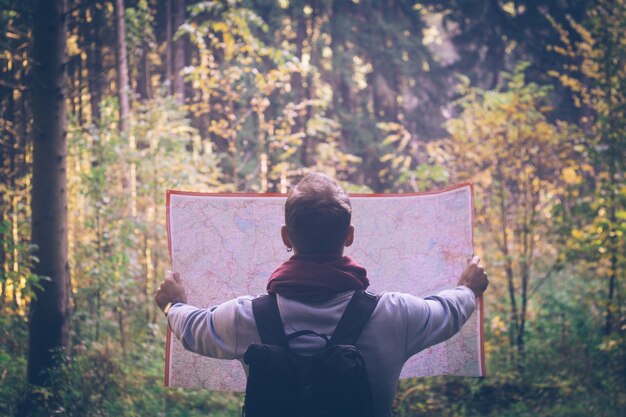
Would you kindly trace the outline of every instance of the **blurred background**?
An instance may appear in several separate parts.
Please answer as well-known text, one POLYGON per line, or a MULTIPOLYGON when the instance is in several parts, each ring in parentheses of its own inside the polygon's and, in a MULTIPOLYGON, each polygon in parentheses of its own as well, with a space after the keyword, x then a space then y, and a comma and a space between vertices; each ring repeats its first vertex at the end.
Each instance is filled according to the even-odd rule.
POLYGON ((335 0, 0 0, 0 415, 119 416, 239 416, 242 395, 163 388, 165 320, 151 298, 169 263, 165 225, 165 189, 213 192, 285 192, 307 172, 324 172, 338 179, 349 192, 393 193, 426 191, 469 180, 475 182, 476 252, 482 256, 492 282, 486 297, 485 341, 488 377, 482 379, 442 377, 402 381, 394 406, 395 416, 626 416, 626 243, 626 185, 624 181, 626 138, 626 0, 585 0, 335 0), (60 190, 65 200, 53 203, 46 191, 60 190), (58 146, 52 151, 37 147, 44 142, 58 146), (45 246, 62 250, 49 257, 45 246), (52 232, 46 224, 61 221, 52 232))

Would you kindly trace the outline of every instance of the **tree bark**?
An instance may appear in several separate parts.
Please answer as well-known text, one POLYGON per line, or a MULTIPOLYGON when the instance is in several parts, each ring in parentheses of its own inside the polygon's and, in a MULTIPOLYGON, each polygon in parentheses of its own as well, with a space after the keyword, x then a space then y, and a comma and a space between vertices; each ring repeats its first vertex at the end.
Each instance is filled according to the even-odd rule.
POLYGON ((116 0, 116 13, 117 57, 118 86, 119 108, 119 129, 122 134, 127 133, 129 129, 129 114, 130 110, 129 91, 128 60, 127 56, 126 33, 124 5, 124 0, 116 0))
POLYGON ((103 82, 103 70, 102 65, 103 59, 101 50, 102 46, 102 37, 103 15, 102 5, 96 3, 89 9, 91 17, 91 23, 85 28, 86 48, 87 55, 88 83, 90 98, 91 115, 92 123, 98 124, 101 118, 100 105, 102 99, 104 87, 103 82))
POLYGON ((333 112, 341 116, 344 114, 351 114, 354 104, 352 101, 350 86, 347 81, 345 72, 349 69, 347 63, 346 38, 344 34, 345 28, 342 23, 351 12, 356 13, 356 11, 349 9, 355 7, 353 4, 345 2, 333 2, 332 7, 332 14, 330 18, 331 48, 333 52, 332 59, 332 65, 333 69, 331 77, 333 88, 333 112))
MULTIPOLYGON (((302 60, 304 49, 304 43, 307 35, 306 24, 306 18, 301 7, 292 7, 292 23, 296 28, 296 37, 295 42, 296 54, 300 60, 302 60)), ((303 132, 302 143, 300 150, 300 158, 301 164, 305 167, 309 166, 309 138, 306 131, 306 123, 308 119, 304 114, 305 112, 308 116, 308 111, 301 110, 294 121, 293 132, 303 132)), ((295 103, 300 105, 308 98, 306 95, 308 91, 304 86, 304 78, 301 72, 293 72, 291 79, 291 84, 295 103)))
MULTIPOLYGON (((6 297, 6 277, 7 273, 6 262, 6 250, 5 246, 6 238, 6 231, 4 227, 6 204, 4 193, 0 193, 0 198, 0 314, 3 314, 6 297)), ((4 146, 0 145, 0 183, 5 183, 4 170, 4 155, 5 151, 4 146)))
MULTIPOLYGON (((135 137, 130 131, 130 110, 128 65, 126 35, 124 4, 124 0, 116 0, 117 40, 117 59, 118 81, 119 113, 119 129, 122 139, 128 139, 129 150, 131 155, 136 151, 135 137)), ((130 167, 124 188, 130 189, 131 199, 130 204, 131 214, 132 218, 136 216, 136 198, 137 194, 136 179, 136 164, 133 162, 130 167)))
MULTIPOLYGON (((12 306, 14 310, 18 310, 18 293, 19 283, 16 281, 20 271, 19 254, 18 247, 20 239, 18 220, 20 214, 18 208, 19 192, 17 180, 20 175, 19 163, 18 158, 20 149, 26 152, 25 146, 19 146, 21 145, 18 141, 18 135, 14 132, 10 136, 10 142, 11 150, 9 156, 9 169, 8 180, 10 193, 8 193, 10 208, 10 222, 11 226, 10 235, 10 239, 12 246, 12 254, 11 252, 12 264, 9 269, 13 272, 11 277, 12 299, 12 306)), ((9 96, 9 107, 8 105, 9 116, 8 120, 12 123, 14 118, 13 110, 14 102, 12 92, 9 96)))
POLYGON ((608 180, 609 230, 608 254, 610 268, 609 277, 605 326, 604 330, 606 335, 611 335, 614 325, 613 311, 618 312, 617 323, 620 323, 621 315, 619 311, 620 305, 614 306, 615 293, 619 291, 617 271, 618 269, 617 254, 619 250, 617 235, 617 227, 616 206, 618 202, 617 196, 619 184, 616 180, 618 169, 618 162, 622 160, 620 154, 624 154, 617 145, 615 134, 618 130, 615 125, 620 116, 620 112, 614 113, 614 95, 619 95, 619 90, 615 92, 614 78, 618 71, 617 62, 614 51, 615 46, 620 44, 619 31, 616 40, 611 34, 609 29, 613 12, 612 8, 606 11, 607 15, 603 33, 606 50, 603 63, 606 83, 606 116, 607 122, 601 133, 601 141, 608 146, 607 158, 609 181, 608 180))
MULTIPOLYGON (((14 126, 14 98, 13 91, 7 87, 1 87, 3 91, 3 97, 6 97, 6 104, 2 102, 2 108, 4 111, 3 117, 5 124, 9 126, 5 131, 5 135, 11 137, 11 140, 4 143, 0 143, 0 184, 9 184, 9 190, 13 190, 10 184, 10 179, 13 174, 6 165, 5 154, 12 160, 15 153, 14 140, 15 133, 14 126)), ((3 311, 6 299, 6 293, 8 274, 9 268, 8 268, 6 252, 7 248, 5 243, 10 239, 9 234, 9 230, 5 230, 4 225, 8 211, 8 207, 10 203, 10 199, 7 193, 0 193, 0 286, 0 312, 3 311)), ((7 79, 13 80, 12 71, 6 71, 7 79)))
POLYGON ((150 68, 148 54, 149 47, 148 43, 144 41, 141 48, 141 55, 139 61, 137 72, 137 95, 140 101, 148 100, 151 96, 150 81, 150 68))
POLYGON ((509 238, 507 228, 508 219, 507 212, 504 179, 499 165, 496 165, 496 171, 499 184, 499 202, 501 230, 502 252, 504 259, 504 266, 507 282, 510 305, 510 319, 509 340, 511 348, 516 347, 516 342, 518 329, 519 319, 516 300, 516 291, 514 281, 514 276, 513 267, 508 245, 509 238))
MULTIPOLYGON (((180 102, 184 102, 185 96, 185 89, 183 77, 181 73, 185 65, 185 44, 184 39, 179 37, 178 39, 173 42, 173 92, 180 102)), ((173 24, 174 32, 178 30, 184 23, 185 17, 185 0, 173 0, 173 24)))
POLYGON ((77 68, 76 77, 77 99, 77 119, 79 126, 83 126, 85 121, 84 118, 84 111, 82 95, 83 81, 83 61, 82 56, 80 53, 77 58, 77 68))
POLYGON ((67 155, 66 128, 67 118, 66 107, 66 37, 65 0, 36 0, 33 19, 33 55, 32 98, 34 143, 33 151, 32 200, 32 241, 37 247, 35 253, 39 260, 34 269, 35 273, 50 279, 41 281, 41 289, 35 289, 35 297, 31 303, 29 326, 28 383, 39 386, 47 384, 49 370, 58 365, 57 351, 68 348, 70 329, 68 293, 69 268, 68 264, 66 159, 67 155))

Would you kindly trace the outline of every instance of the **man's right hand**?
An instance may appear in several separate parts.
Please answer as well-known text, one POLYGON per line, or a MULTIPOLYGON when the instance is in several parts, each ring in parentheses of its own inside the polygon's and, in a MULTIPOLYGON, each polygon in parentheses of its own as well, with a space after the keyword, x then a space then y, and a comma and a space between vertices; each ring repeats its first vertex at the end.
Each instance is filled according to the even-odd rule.
POLYGON ((480 257, 474 256, 462 274, 458 282, 458 286, 463 285, 471 289, 478 298, 486 289, 489 283, 488 279, 483 267, 479 265, 480 261, 480 257))

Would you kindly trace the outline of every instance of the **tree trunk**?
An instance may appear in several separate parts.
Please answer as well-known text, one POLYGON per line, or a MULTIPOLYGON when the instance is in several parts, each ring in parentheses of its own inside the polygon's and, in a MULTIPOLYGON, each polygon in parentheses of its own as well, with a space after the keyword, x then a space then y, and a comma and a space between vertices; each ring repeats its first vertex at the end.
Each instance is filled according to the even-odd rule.
MULTIPOLYGON (((6 238, 6 232, 4 227, 5 217, 5 207, 4 194, 0 194, 0 314, 3 314, 6 297, 6 281, 7 269, 5 265, 6 259, 6 250, 5 246, 6 238)), ((4 165, 4 150, 2 146, 0 146, 0 180, 4 180, 2 173, 4 165)))
POLYGON ((351 114, 353 106, 350 87, 346 79, 345 71, 348 64, 346 57, 346 40, 343 33, 345 29, 342 23, 351 12, 357 12, 349 9, 355 5, 345 2, 341 2, 337 1, 332 3, 332 14, 330 18, 331 43, 331 48, 333 52, 332 58, 333 112, 341 116, 344 114, 351 114))
POLYGON ((119 127, 120 133, 124 134, 128 132, 129 128, 129 113, 130 109, 129 92, 128 64, 126 38, 126 34, 124 4, 124 0, 116 0, 116 13, 117 57, 118 86, 119 108, 119 127))
POLYGON ((66 68, 67 66, 67 77, 69 85, 69 88, 67 93, 69 102, 71 107, 70 108, 71 116, 75 117, 77 113, 77 109, 75 97, 75 57, 68 57, 67 63, 66 68))
POLYGON ((521 293, 520 308, 518 322, 519 322, 516 346, 521 359, 523 360, 525 355, 525 343, 524 336, 527 312, 528 294, 528 285, 530 278, 530 264, 528 260, 529 250, 529 239, 532 239, 531 233, 526 226, 522 232, 522 252, 523 254, 520 263, 521 293))
MULTIPOLYGON (((173 42, 173 92, 180 102, 184 102, 185 96, 185 89, 183 77, 181 73, 185 65, 185 44, 184 39, 179 37, 178 39, 173 42)), ((173 26, 175 32, 184 24, 185 16, 185 0, 173 0, 173 26)))
POLYGON ((11 224, 12 262, 11 270, 12 270, 11 282, 12 294, 12 306, 16 311, 18 308, 18 295, 19 283, 17 279, 19 276, 20 268, 18 247, 20 240, 18 222, 19 215, 18 202, 18 193, 17 178, 19 174, 17 166, 18 152, 19 147, 17 135, 11 135, 11 147, 9 171, 10 206, 11 210, 10 219, 11 224))
MULTIPOLYGON (((4 309, 6 298, 6 277, 7 273, 6 262, 6 250, 5 246, 6 238, 6 231, 4 227, 5 217, 5 207, 4 194, 0 194, 0 314, 4 314, 4 309)), ((4 148, 0 145, 0 181, 5 182, 2 174, 2 170, 4 166, 4 148)))
POLYGON ((151 95, 150 86, 150 69, 148 55, 149 47, 148 43, 144 41, 142 44, 137 73, 137 93, 139 100, 144 101, 149 99, 151 95))
MULTIPOLYGON (((306 23, 306 18, 300 7, 292 7, 292 20, 296 27, 296 37, 295 42, 296 54, 300 60, 302 60, 304 49, 304 42, 307 36, 306 23)), ((301 110, 294 121, 293 132, 303 132, 302 143, 300 150, 300 158, 301 164, 305 167, 310 166, 308 153, 309 143, 309 138, 306 131, 306 123, 308 119, 304 117, 305 112, 301 110)), ((292 73, 291 84, 295 103, 299 105, 308 98, 306 95, 308 91, 304 86, 304 79, 300 71, 292 73)))
MULTIPOLYGON (((116 0, 117 40, 117 59, 118 81, 119 113, 119 129, 122 139, 128 139, 129 149, 132 158, 136 148, 135 137, 130 131, 130 122, 129 118, 130 114, 129 87, 128 65, 126 35, 124 4, 124 0, 116 0)), ((129 173, 123 185, 125 189, 130 189, 131 200, 130 202, 131 216, 136 217, 136 198, 137 194, 136 179, 136 165, 133 161, 130 165, 129 173)))
POLYGON ((496 165, 496 171, 499 183, 500 211, 501 234, 502 244, 502 252, 504 259, 504 266, 508 289, 510 305, 510 320, 509 339, 511 348, 515 348, 518 329, 518 316, 513 268, 511 256, 509 252, 508 242, 509 238, 507 228, 508 217, 507 214, 506 199, 504 181, 500 167, 496 165))
POLYGON ((67 116, 65 99, 66 95, 66 28, 64 0, 36 0, 33 19, 33 57, 32 96, 34 147, 33 151, 32 200, 32 241, 37 247, 35 253, 39 260, 34 269, 35 273, 50 279, 40 281, 41 289, 35 288, 35 296, 31 303, 29 326, 28 383, 39 386, 46 384, 49 370, 58 364, 57 351, 68 348, 70 329, 68 294, 69 266, 68 268, 66 158, 67 154, 66 131, 67 116))
POLYGON ((77 63, 78 69, 76 75, 77 99, 77 120, 79 126, 83 126, 85 121, 84 118, 84 112, 82 95, 83 77, 83 63, 82 56, 80 53, 77 57, 77 63))
POLYGON ((616 293, 620 289, 617 272, 618 268, 617 255, 620 250, 618 242, 616 207, 618 203, 619 184, 617 180, 618 167, 623 158, 623 152, 618 146, 618 141, 615 134, 618 130, 615 126, 615 122, 619 122, 620 112, 614 112, 614 95, 619 96, 619 90, 615 91, 614 79, 619 70, 617 65, 623 65, 616 57, 614 51, 615 45, 620 45, 620 37, 618 32, 617 39, 613 38, 609 29, 610 21, 614 10, 608 9, 607 23, 604 27, 603 37, 606 44, 606 50, 604 58, 604 76, 607 81, 606 87, 606 97, 605 101, 607 105, 606 114, 607 122, 601 133, 601 141, 608 146, 607 158, 609 181, 607 185, 608 189, 609 219, 609 232, 608 253, 610 269, 609 276, 605 326, 604 331, 607 336, 613 332, 614 322, 613 312, 618 312, 617 323, 619 327, 621 318, 620 305, 614 305, 616 293))
POLYGON ((609 172, 610 176, 610 183, 609 187, 610 192, 609 205, 609 262, 610 266, 606 314, 605 328, 604 329, 605 335, 609 335, 612 333, 615 321, 613 315, 614 310, 618 312, 616 323, 621 323, 621 314, 619 314, 620 302, 614 307, 615 301, 614 301, 616 289, 619 294, 619 288, 617 276, 618 266, 617 255, 619 251, 619 244, 616 226, 618 223, 616 213, 616 207, 617 203, 615 196, 617 192, 617 185, 615 179, 615 166, 611 160, 609 172))
MULTIPOLYGON (((0 143, 0 184, 9 184, 9 190, 14 190, 10 183, 13 174, 10 167, 6 165, 5 155, 8 156, 9 161, 13 161, 16 150, 14 144, 15 129, 14 126, 14 100, 13 91, 6 87, 0 87, 7 90, 3 93, 3 97, 6 97, 6 105, 3 104, 4 113, 3 117, 5 124, 9 126, 10 131, 6 132, 12 139, 6 143, 0 143)), ((7 283, 9 272, 6 250, 5 242, 9 242, 9 230, 4 228, 5 224, 9 220, 5 217, 9 212, 8 208, 11 201, 9 197, 8 193, 0 193, 0 282, 1 286, 0 305, 0 312, 2 312, 7 299, 6 295, 7 283)), ((7 71, 7 79, 13 80, 11 71, 7 71)))
POLYGON ((98 124, 101 118, 100 105, 102 98, 104 88, 102 63, 103 59, 101 50, 102 46, 102 37, 103 13, 102 6, 96 2, 90 9, 91 19, 91 23, 86 29, 86 43, 88 78, 88 83, 90 98, 90 102, 92 123, 98 124))

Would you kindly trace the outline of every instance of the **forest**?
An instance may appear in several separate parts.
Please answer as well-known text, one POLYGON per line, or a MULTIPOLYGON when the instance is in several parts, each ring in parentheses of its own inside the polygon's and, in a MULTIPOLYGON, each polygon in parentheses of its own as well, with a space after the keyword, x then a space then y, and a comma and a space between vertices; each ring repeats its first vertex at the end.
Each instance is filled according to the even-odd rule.
POLYGON ((394 416, 595 416, 626 416, 626 182, 626 0, 0 0, 0 416, 240 416, 243 395, 163 387, 166 321, 152 298, 169 265, 165 216, 166 189, 220 192, 284 193, 308 172, 323 172, 337 179, 349 193, 401 193, 433 190, 472 180, 475 194, 475 246, 489 274, 490 286, 485 296, 486 378, 438 377, 402 380, 393 407, 394 416))

